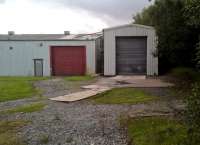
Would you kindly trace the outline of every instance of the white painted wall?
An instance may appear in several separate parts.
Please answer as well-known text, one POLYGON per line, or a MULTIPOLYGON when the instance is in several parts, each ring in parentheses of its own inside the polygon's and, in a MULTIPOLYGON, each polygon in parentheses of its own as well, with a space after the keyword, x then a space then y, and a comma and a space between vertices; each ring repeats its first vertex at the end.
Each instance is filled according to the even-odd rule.
POLYGON ((86 48, 86 58, 87 74, 95 74, 96 69, 95 46, 95 41, 0 41, 0 76, 34 76, 34 63, 33 59, 43 59, 44 61, 44 76, 51 76, 50 59, 50 46, 85 46, 86 48), (13 47, 13 50, 10 50, 9 47, 13 47), (40 43, 44 44, 41 48, 40 43))
POLYGON ((155 31, 153 27, 149 27, 140 25, 130 24, 132 25, 127 25, 114 28, 106 29, 104 31, 104 75, 109 76, 117 75, 116 74, 116 39, 114 39, 118 36, 147 36, 147 75, 151 76, 156 74, 157 76, 158 74, 158 58, 153 56, 152 53, 156 51, 157 48, 156 35, 155 31))

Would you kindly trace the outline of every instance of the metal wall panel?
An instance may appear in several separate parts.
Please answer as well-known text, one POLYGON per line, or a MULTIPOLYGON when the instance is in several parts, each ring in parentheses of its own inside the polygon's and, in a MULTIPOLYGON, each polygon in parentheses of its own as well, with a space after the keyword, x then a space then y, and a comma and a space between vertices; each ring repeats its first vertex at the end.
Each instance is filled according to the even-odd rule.
POLYGON ((158 75, 158 58, 153 56, 153 53, 157 50, 156 45, 156 36, 154 28, 152 27, 130 24, 132 25, 128 25, 114 28, 106 29, 104 31, 104 75, 108 76, 112 76, 117 74, 116 71, 116 37, 131 36, 140 36, 147 37, 147 75, 151 76, 154 75, 158 75))
POLYGON ((50 76, 51 74, 50 57, 50 46, 85 46, 86 48, 86 69, 87 74, 95 74, 96 70, 96 68, 95 41, 0 41, 0 76, 34 76, 34 59, 43 59, 44 63, 43 66, 45 67, 43 68, 44 72, 43 71, 44 76, 50 76))

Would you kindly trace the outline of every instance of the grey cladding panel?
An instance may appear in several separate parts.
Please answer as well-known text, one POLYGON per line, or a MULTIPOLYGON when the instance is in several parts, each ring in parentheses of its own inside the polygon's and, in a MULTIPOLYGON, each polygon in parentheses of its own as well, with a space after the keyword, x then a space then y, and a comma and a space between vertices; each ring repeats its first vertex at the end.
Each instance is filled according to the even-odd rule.
POLYGON ((146 74, 147 53, 147 37, 116 37, 116 63, 117 73, 120 74, 146 74))

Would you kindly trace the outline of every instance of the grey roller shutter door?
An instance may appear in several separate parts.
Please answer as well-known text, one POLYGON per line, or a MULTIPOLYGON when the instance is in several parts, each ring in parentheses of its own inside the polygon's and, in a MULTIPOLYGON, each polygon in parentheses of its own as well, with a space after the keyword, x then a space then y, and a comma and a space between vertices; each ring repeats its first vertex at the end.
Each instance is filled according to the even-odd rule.
POLYGON ((146 74, 147 53, 147 37, 116 37, 116 68, 117 74, 126 75, 139 74, 137 75, 142 74, 140 75, 146 74))

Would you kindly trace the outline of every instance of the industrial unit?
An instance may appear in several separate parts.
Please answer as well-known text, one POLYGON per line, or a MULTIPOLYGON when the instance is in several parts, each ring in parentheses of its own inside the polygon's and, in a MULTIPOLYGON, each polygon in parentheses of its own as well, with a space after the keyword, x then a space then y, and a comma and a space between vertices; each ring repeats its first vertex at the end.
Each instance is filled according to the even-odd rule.
POLYGON ((6 35, 0 35, 0 76, 57 76, 80 75, 101 73, 106 76, 123 75, 158 75, 158 59, 156 55, 156 35, 153 27, 133 24, 111 28, 104 29, 102 34, 101 32, 92 34, 81 34, 75 35, 71 34, 67 31, 63 34, 15 34, 14 32, 10 32, 6 35))
POLYGON ((134 24, 130 24, 128 25, 120 26, 106 29, 105 28, 103 32, 104 38, 104 75, 108 76, 119 75, 147 75, 149 76, 158 75, 158 66, 157 47, 156 49, 157 44, 156 33, 153 27, 141 25, 134 24))

